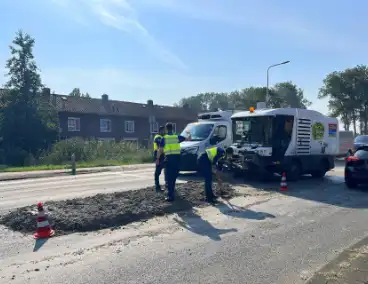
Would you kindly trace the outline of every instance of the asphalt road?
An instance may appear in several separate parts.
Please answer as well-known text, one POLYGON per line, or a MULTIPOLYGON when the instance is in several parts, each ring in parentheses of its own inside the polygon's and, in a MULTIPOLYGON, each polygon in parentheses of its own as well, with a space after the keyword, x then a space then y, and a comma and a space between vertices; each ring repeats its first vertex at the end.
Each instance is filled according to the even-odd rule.
POLYGON ((153 174, 151 170, 141 169, 142 170, 118 171, 114 171, 101 173, 87 174, 72 176, 53 177, 10 181, 4 181, 0 182, 0 212, 5 209, 9 209, 37 203, 38 201, 58 200, 91 195, 99 193, 104 193, 129 190, 153 185, 153 174))
MULTIPOLYGON (((239 197, 226 204, 216 207, 209 207, 188 213, 154 219, 149 221, 130 225, 118 230, 107 230, 94 233, 69 235, 50 239, 44 243, 35 243, 31 236, 23 236, 3 228, 0 232, 0 283, 120 283, 158 283, 162 284, 183 283, 302 283, 323 265, 334 258, 344 249, 367 235, 368 192, 347 190, 344 186, 341 171, 337 170, 322 182, 306 178, 302 181, 289 184, 289 191, 280 194, 277 183, 265 184, 256 183, 251 186, 239 188, 246 196, 239 197)), ((53 179, 40 179, 24 182, 17 181, 0 184, 0 210, 36 202, 41 198, 56 199, 70 197, 76 194, 84 195, 110 191, 123 190, 152 184, 152 173, 145 171, 126 173, 109 173, 53 179)))

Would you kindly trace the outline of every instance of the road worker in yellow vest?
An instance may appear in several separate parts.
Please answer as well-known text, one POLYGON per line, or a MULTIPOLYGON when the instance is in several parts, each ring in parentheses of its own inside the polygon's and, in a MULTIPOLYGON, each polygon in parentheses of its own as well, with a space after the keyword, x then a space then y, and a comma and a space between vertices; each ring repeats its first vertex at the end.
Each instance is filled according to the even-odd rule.
POLYGON ((222 182, 220 174, 223 167, 223 163, 225 155, 225 150, 221 147, 216 146, 208 149, 198 158, 198 166, 205 180, 205 193, 207 201, 214 204, 217 200, 217 196, 214 195, 212 187, 212 178, 213 171, 214 167, 218 183, 221 185, 222 182))
POLYGON ((154 150, 153 154, 154 156, 154 160, 156 164, 154 176, 155 186, 157 192, 159 192, 163 191, 160 185, 159 179, 162 172, 162 170, 164 170, 164 174, 166 187, 167 189, 167 178, 165 164, 165 156, 164 154, 160 156, 159 163, 156 163, 158 152, 159 146, 161 142, 161 139, 164 137, 165 133, 165 129, 164 125, 159 127, 159 132, 158 134, 154 136, 153 146, 154 150))
POLYGON ((169 202, 173 202, 175 199, 175 188, 176 180, 178 176, 179 172, 180 156, 180 143, 190 139, 190 137, 187 138, 183 136, 173 133, 173 127, 172 123, 166 123, 166 133, 160 142, 159 149, 156 161, 156 164, 159 164, 161 156, 164 153, 165 157, 166 177, 167 181, 168 195, 166 199, 169 202))

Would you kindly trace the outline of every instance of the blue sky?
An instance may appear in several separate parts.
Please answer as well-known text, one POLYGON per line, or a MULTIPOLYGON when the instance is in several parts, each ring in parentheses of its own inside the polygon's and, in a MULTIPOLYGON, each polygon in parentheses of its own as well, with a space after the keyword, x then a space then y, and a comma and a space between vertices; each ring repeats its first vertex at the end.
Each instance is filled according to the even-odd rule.
MULTIPOLYGON (((144 102, 148 99, 160 104, 171 104, 186 96, 208 91, 229 91, 253 85, 257 86, 266 85, 266 70, 269 65, 288 60, 290 64, 272 69, 269 83, 291 80, 304 90, 306 95, 313 103, 312 108, 327 113, 327 101, 317 100, 318 90, 324 77, 330 72, 366 63, 368 42, 366 35, 368 1, 326 0, 322 1, 260 0, 63 0, 0 0, 0 17, 2 21, 0 28, 0 61, 3 65, 9 56, 8 46, 19 27, 36 38, 35 54, 38 65, 42 72, 43 83, 58 93, 69 93, 75 86, 97 98, 104 92, 114 99, 144 102)), ((0 76, 0 83, 5 82, 4 78, 0 76)))

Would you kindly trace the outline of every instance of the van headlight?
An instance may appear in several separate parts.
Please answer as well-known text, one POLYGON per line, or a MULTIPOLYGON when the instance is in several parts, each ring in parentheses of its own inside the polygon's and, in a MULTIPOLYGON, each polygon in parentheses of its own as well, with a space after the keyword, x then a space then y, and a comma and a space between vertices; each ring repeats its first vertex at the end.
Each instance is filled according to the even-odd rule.
POLYGON ((199 147, 192 147, 188 148, 182 148, 181 152, 187 154, 197 154, 199 147))

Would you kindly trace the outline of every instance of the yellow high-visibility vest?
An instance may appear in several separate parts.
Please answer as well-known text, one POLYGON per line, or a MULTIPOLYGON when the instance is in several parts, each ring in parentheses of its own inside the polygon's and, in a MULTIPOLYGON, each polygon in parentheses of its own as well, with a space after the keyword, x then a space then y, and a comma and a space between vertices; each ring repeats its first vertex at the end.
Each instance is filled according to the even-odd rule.
POLYGON ((157 138, 162 138, 162 136, 158 134, 154 136, 153 143, 153 147, 154 151, 157 151, 159 147, 155 141, 157 138))
POLYGON ((180 155, 180 149, 181 149, 178 137, 178 135, 165 135, 163 138, 165 139, 164 152, 165 155, 180 155))
POLYGON ((206 149, 206 152, 209 159, 212 164, 214 159, 217 154, 217 147, 211 147, 213 148, 206 149))

